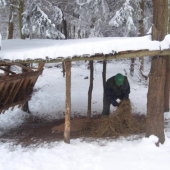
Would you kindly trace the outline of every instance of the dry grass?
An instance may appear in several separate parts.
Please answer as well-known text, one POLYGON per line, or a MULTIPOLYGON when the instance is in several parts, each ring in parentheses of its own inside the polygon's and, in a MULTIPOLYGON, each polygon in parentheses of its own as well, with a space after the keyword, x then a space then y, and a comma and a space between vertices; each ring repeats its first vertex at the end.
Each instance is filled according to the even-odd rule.
POLYGON ((85 135, 90 136, 97 137, 116 136, 125 135, 130 134, 141 133, 145 131, 145 124, 142 123, 137 121, 137 119, 135 119, 131 112, 131 105, 130 100, 122 100, 120 104, 115 113, 110 115, 109 117, 104 117, 96 119, 93 120, 93 119, 84 124, 82 133, 85 135))

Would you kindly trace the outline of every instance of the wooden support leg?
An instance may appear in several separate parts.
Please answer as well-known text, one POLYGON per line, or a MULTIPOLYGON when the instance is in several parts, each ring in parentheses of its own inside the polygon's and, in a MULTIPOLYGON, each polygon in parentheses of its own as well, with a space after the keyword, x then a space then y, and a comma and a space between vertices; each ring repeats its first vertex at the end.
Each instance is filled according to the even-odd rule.
POLYGON ((64 138, 64 142, 68 143, 69 145, 70 141, 70 125, 71 109, 71 62, 67 62, 65 63, 66 73, 66 104, 65 119, 65 123, 64 138))
POLYGON ((64 78, 65 76, 65 62, 62 62, 63 75, 64 78))
POLYGON ((106 78, 106 69, 107 61, 105 59, 103 62, 103 70, 102 74, 103 82, 103 105, 104 103, 104 98, 105 92, 106 78))
POLYGON ((92 97, 93 83, 93 69, 94 71, 93 66, 93 60, 91 60, 90 63, 90 84, 88 94, 88 109, 87 118, 90 119, 91 115, 91 101, 92 97))

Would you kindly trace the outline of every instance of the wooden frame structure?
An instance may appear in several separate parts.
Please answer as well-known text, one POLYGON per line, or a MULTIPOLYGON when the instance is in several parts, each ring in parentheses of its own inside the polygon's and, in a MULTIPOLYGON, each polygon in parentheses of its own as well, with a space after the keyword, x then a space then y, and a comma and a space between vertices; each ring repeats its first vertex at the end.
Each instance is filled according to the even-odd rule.
MULTIPOLYGON (((1 103, 0 112, 16 105, 21 105, 31 99, 30 95, 32 92, 34 86, 38 77, 42 72, 45 63, 58 63, 60 62, 65 63, 66 75, 66 96, 65 121, 64 140, 66 143, 70 143, 70 128, 71 106, 71 62, 74 61, 80 61, 87 60, 91 61, 96 60, 102 60, 104 61, 114 59, 121 59, 132 58, 148 56, 166 56, 170 55, 170 51, 169 49, 167 50, 159 50, 151 51, 147 50, 129 51, 125 51, 123 52, 104 55, 105 54, 96 54, 92 56, 88 54, 87 54, 80 56, 75 56, 71 58, 67 58, 59 57, 55 59, 49 59, 47 56, 46 60, 41 59, 29 60, 31 59, 25 60, 20 60, 10 61, 14 64, 18 66, 21 66, 22 64, 35 63, 40 63, 40 68, 39 66, 38 71, 33 71, 32 69, 28 68, 26 73, 23 73, 19 75, 15 75, 7 76, 0 78, 0 105, 1 103), (21 94, 28 89, 30 90, 24 95, 27 97, 23 98, 25 99, 17 97, 21 94), (12 87, 13 90, 9 91, 9 87, 12 87), (13 91, 17 91, 14 94, 13 91), (3 101, 5 101, 5 104, 3 104, 3 101), (6 93, 8 90, 8 94, 6 93), (9 95, 7 98, 5 97, 9 95)), ((1 65, 5 66, 5 62, 10 62, 7 60, 2 60, 4 61, 0 61, 0 67, 1 65)), ((104 80, 105 79, 105 75, 103 75, 104 80)), ((92 73, 91 72, 91 77, 93 77, 92 73)), ((90 117, 90 113, 89 111, 89 115, 90 117)), ((102 68, 105 69, 107 68, 102 68)), ((89 110, 91 109, 90 107, 89 110)))
POLYGON ((25 103, 31 99, 31 95, 33 91, 33 88, 38 78, 42 73, 43 68, 44 64, 41 64, 35 71, 31 68, 26 67, 20 64, 17 64, 7 63, 5 64, 0 64, 0 69, 4 71, 5 71, 3 76, 1 73, 0 82, 0 113, 3 112, 11 107, 12 107, 12 111, 17 104, 19 108, 20 107, 25 104, 25 103), (16 74, 16 73, 9 70, 3 67, 9 67, 13 65, 15 65, 20 67, 25 70, 27 71, 25 72, 20 74, 16 74), (11 75, 8 74, 11 73, 11 75))

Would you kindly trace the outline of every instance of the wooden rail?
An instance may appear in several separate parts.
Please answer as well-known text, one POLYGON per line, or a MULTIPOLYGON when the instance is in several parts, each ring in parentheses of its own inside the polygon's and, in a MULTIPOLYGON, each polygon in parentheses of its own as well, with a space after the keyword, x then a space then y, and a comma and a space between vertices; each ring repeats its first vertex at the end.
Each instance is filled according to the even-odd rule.
POLYGON ((48 57, 47 56, 45 60, 40 58, 39 58, 32 60, 31 59, 25 60, 16 60, 12 61, 8 60, 0 60, 0 63, 4 63, 9 62, 17 64, 37 63, 54 63, 72 61, 94 60, 104 60, 119 59, 134 58, 138 57, 153 56, 165 56, 170 55, 170 49, 165 49, 167 50, 157 50, 151 51, 147 50, 129 51, 125 51, 117 53, 109 54, 97 54, 93 55, 85 54, 81 56, 76 56, 64 58, 65 57, 58 57, 54 59, 51 59, 48 57))

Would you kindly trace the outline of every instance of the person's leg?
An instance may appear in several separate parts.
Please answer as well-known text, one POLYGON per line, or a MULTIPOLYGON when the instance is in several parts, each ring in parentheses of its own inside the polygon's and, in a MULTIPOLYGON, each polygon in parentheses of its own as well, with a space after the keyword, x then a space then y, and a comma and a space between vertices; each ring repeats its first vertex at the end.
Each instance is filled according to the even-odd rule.
POLYGON ((109 100, 108 100, 106 96, 104 98, 103 110, 102 113, 103 116, 109 116, 110 114, 110 104, 111 104, 109 100))

